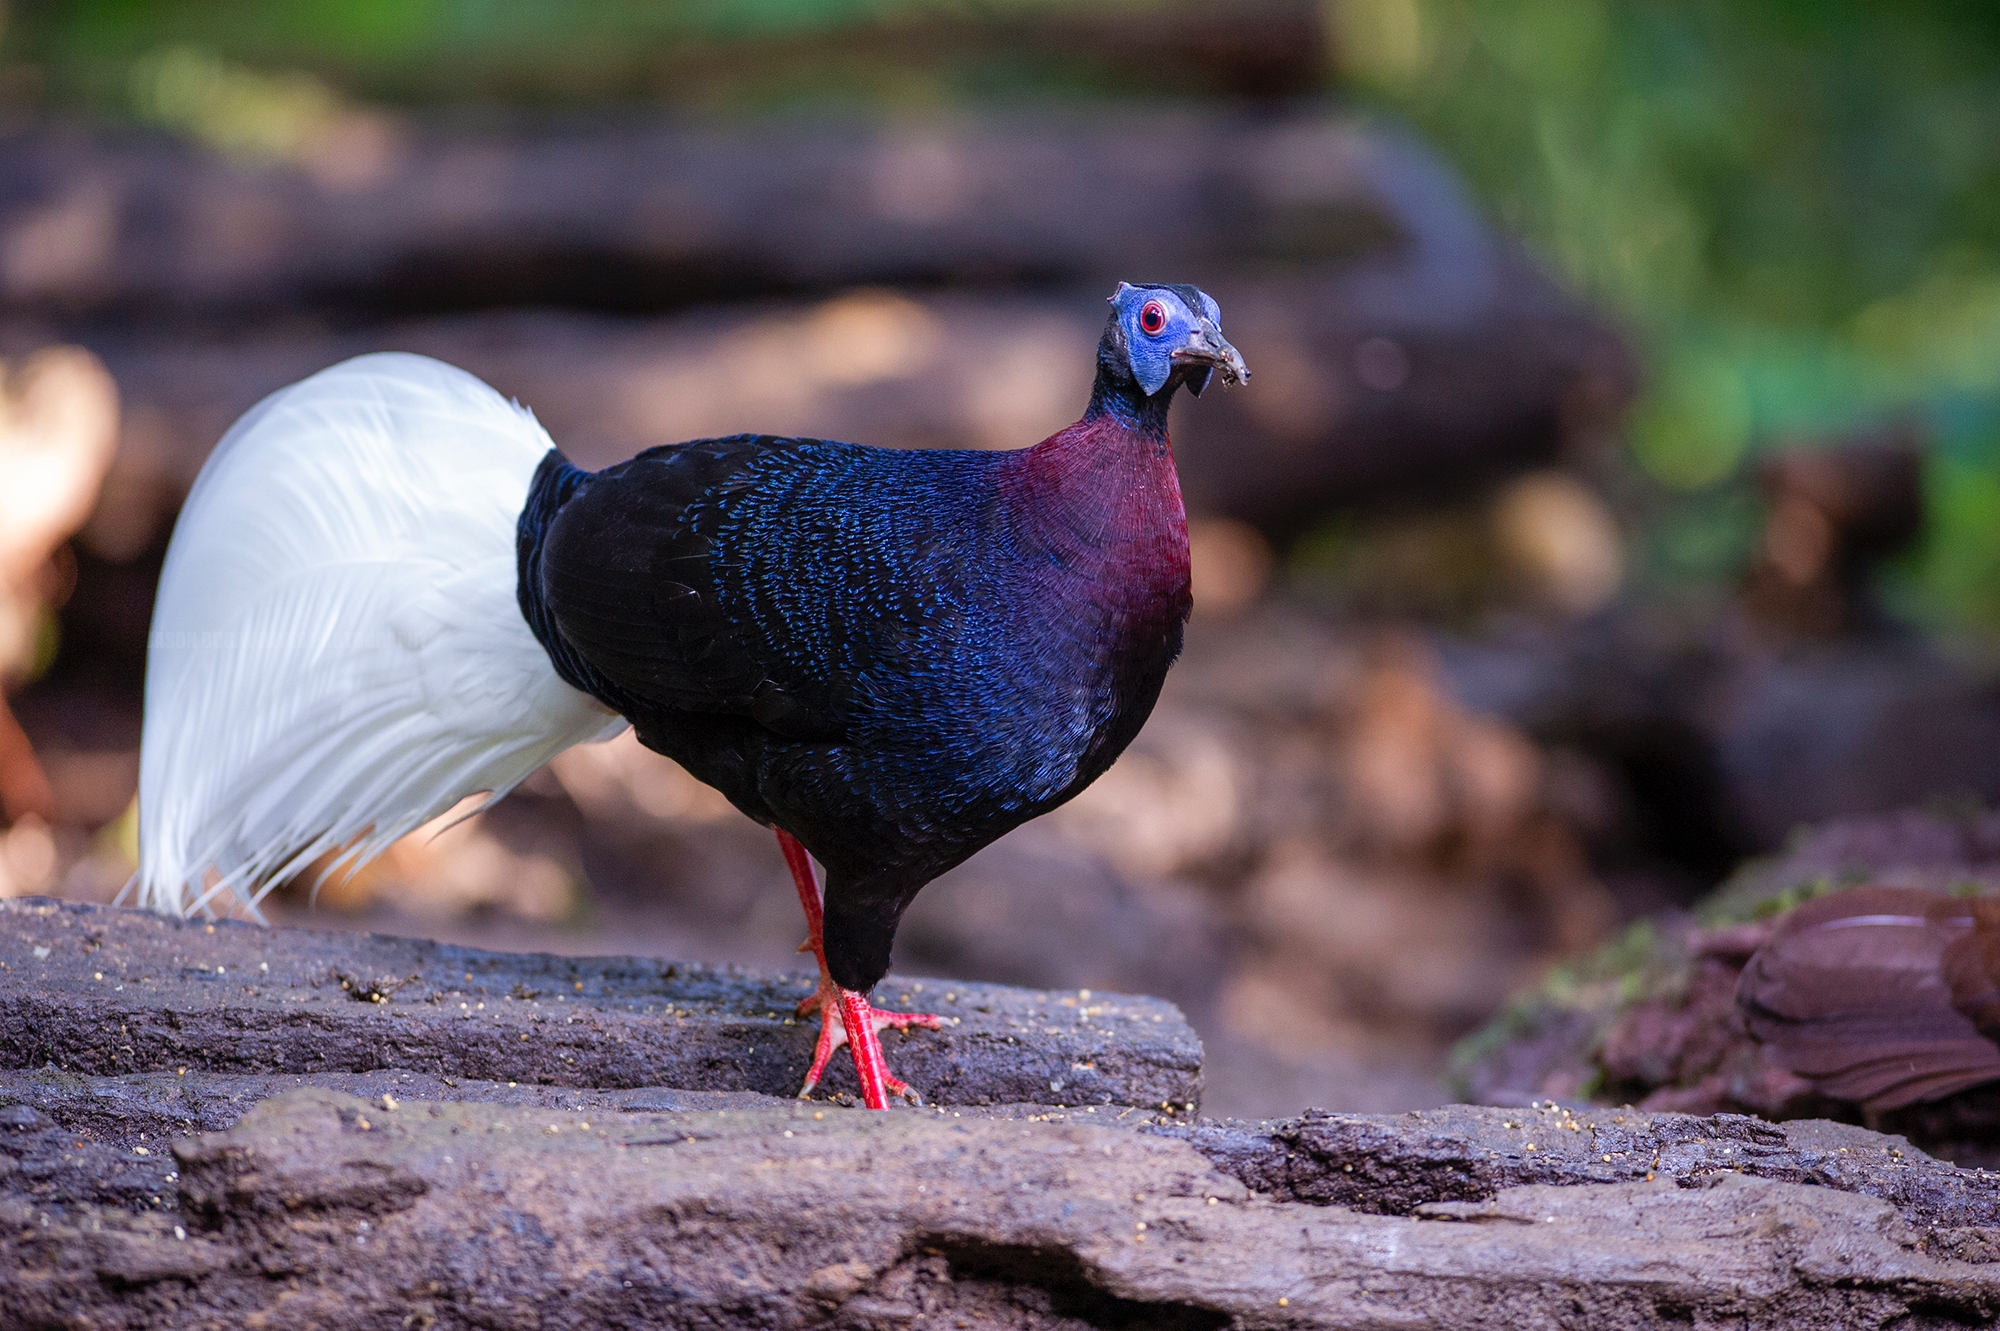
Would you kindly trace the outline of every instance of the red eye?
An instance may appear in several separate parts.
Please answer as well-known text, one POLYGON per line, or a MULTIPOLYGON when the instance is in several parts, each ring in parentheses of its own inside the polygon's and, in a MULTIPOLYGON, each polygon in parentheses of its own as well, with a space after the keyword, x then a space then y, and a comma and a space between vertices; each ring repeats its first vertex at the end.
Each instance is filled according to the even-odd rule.
POLYGON ((1154 300, 1147 302, 1142 308, 1139 315, 1139 323, 1143 332, 1150 336, 1158 335, 1166 326, 1167 314, 1161 302, 1154 300))

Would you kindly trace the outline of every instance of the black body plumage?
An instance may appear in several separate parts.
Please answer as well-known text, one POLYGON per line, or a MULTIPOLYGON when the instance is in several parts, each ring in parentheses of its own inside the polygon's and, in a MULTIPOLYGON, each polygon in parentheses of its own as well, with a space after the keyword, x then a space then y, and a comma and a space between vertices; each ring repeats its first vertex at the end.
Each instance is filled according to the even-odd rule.
POLYGON ((826 868, 826 964, 838 985, 865 993, 886 972, 897 919, 921 886, 1015 826, 1062 803, 1107 768, 1144 724, 1180 645, 1189 599, 1185 520, 1164 427, 1166 400, 1192 369, 1148 395, 1131 380, 1115 313, 1088 415, 1038 447, 1011 452, 886 450, 833 441, 745 435, 660 447, 592 475, 551 452, 537 472, 519 527, 519 596, 523 613, 563 678, 629 718, 640 740, 720 790, 746 815, 795 835, 826 868))

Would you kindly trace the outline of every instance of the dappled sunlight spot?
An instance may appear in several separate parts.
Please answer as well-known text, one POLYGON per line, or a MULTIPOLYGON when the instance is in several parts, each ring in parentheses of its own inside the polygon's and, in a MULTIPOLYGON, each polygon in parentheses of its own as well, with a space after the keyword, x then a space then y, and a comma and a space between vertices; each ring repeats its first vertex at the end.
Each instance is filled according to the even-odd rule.
POLYGON ((1803 586, 1819 576, 1833 552, 1834 534, 1828 518, 1815 506, 1799 498, 1787 496, 1774 506, 1762 539, 1762 549, 1774 569, 1790 583, 1803 586))
POLYGON ((813 310, 798 329, 801 371, 820 384, 852 386, 908 377, 924 369, 932 360, 943 332, 937 320, 926 308, 910 299, 885 290, 860 290, 829 300, 813 310))
MULTIPOLYGON (((61 638, 56 614, 75 588, 76 563, 64 543, 86 521, 111 461, 118 430, 118 388, 95 355, 76 346, 46 347, 15 363, 0 361, 0 691, 17 687, 44 674, 54 662, 61 638)), ((32 745, 0 693, 0 813, 9 818, 57 818, 63 814, 32 745)), ((53 861, 46 872, 27 875, 38 880, 53 874, 53 861)), ((26 881, 17 865, 13 881, 26 881)))
POLYGON ((623 413, 643 434, 671 438, 714 436, 738 432, 751 422, 768 431, 809 433, 812 411, 825 407, 826 394, 912 377, 927 367, 938 352, 942 334, 935 316, 915 301, 886 291, 862 290, 842 295, 805 311, 751 318, 712 339, 677 344, 628 381, 622 391, 623 413))
POLYGON ((1141 881, 1184 873, 1230 854, 1247 830, 1243 823, 1250 782, 1239 764, 1249 755, 1208 719, 1185 713, 1156 713, 1141 739, 1098 780, 1048 817, 1057 829, 1107 857, 1126 874, 1141 881))
POLYGON ((1674 489, 1697 490, 1723 479, 1736 468, 1748 446, 1753 423, 1752 406, 1741 372, 1721 356, 1683 356, 1668 361, 1659 388, 1641 410, 1634 424, 1633 453, 1650 476, 1674 489))
POLYGON ((1929 274, 1908 290, 1874 301, 1854 317, 1850 326, 1855 345, 1906 376, 1931 377, 1960 391, 1989 392, 2000 387, 2000 274, 1979 257, 1955 256, 1938 271, 1929 274))
POLYGON ((1340 766, 1342 805, 1356 842, 1400 854, 1438 854, 1476 866, 1490 862, 1537 804, 1542 782, 1541 754, 1529 740, 1504 722, 1464 711, 1437 683, 1427 656, 1392 647, 1358 691, 1340 766))
POLYGON ((1607 605, 1615 596, 1623 579, 1624 561, 1621 534, 1608 506, 1588 487, 1565 471, 1547 470, 1514 480, 1497 495, 1493 512, 1496 540, 1502 557, 1536 601, 1570 615, 1586 615, 1607 605))
POLYGON ((1262 427, 1287 440, 1317 440, 1324 436, 1341 414, 1344 405, 1338 380, 1301 340, 1265 319, 1240 334, 1244 345, 1257 347, 1256 393, 1243 395, 1242 408, 1262 427))
POLYGON ((1269 542, 1254 526, 1237 520, 1215 518, 1194 520, 1189 525, 1191 580, 1195 614, 1225 618, 1239 614, 1258 600, 1269 587, 1277 558, 1269 542))
POLYGON ((118 433, 118 390, 96 355, 75 346, 48 347, 14 363, 0 361, 0 582, 15 589, 47 559, 56 546, 85 523, 110 462, 118 433))
POLYGON ((696 779, 672 760, 645 748, 629 729, 610 741, 573 747, 554 758, 549 767, 565 792, 589 817, 616 823, 655 819, 705 824, 742 817, 718 790, 696 779))
POLYGON ((57 845, 49 825, 37 816, 28 814, 0 833, 0 898, 45 894, 54 885, 58 863, 57 845))
POLYGON ((1047 437, 1072 422, 1089 392, 1088 367, 1074 355, 1072 324, 1064 320, 1032 321, 1009 329, 975 361, 967 362, 968 377, 960 384, 972 437, 964 443, 994 449, 1021 447, 1047 437))
POLYGON ((1334 858, 1304 840, 1278 846, 1267 867, 1245 886, 1242 917, 1255 942, 1254 952, 1223 992, 1223 1015, 1231 1029, 1281 1053, 1335 1050, 1349 1053, 1399 1040, 1429 1043, 1489 1013, 1511 988, 1534 974, 1517 953, 1493 945, 1510 932, 1508 902, 1495 894, 1469 891, 1404 868, 1334 858))
POLYGON ((1331 6, 1334 23, 1334 55, 1343 72, 1365 82, 1392 85, 1402 84, 1420 75, 1431 63, 1436 38, 1417 0, 1340 0, 1331 6))
POLYGON ((84 174, 54 198, 24 210, 11 220, 0 243, 0 286, 10 298, 30 301, 69 292, 93 290, 111 279, 120 222, 120 198, 111 183, 84 174))

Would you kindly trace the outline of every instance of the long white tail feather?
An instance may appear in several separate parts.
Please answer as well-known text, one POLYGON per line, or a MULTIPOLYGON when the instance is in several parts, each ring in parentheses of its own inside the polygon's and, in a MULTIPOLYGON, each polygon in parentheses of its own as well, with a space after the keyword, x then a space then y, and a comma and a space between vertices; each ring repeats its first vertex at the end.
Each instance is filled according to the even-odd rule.
POLYGON ((626 723, 559 679, 516 607, 515 530, 532 474, 552 442, 531 415, 467 373, 418 355, 376 354, 349 360, 267 398, 231 428, 203 469, 178 520, 162 576, 149 645, 141 767, 139 900, 174 914, 206 910, 226 891, 252 912, 269 888, 333 851, 355 866, 466 798, 485 791, 495 800, 564 748, 617 734, 626 723))

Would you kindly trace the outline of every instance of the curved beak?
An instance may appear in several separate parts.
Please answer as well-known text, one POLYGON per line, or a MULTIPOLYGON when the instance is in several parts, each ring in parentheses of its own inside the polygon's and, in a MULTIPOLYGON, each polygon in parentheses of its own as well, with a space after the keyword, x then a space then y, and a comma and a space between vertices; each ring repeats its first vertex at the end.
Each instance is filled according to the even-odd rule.
POLYGON ((1203 319, 1184 345, 1171 353, 1170 359, 1174 364, 1199 368, 1188 374, 1186 381, 1192 395, 1198 396, 1207 384, 1213 371, 1220 371, 1225 382, 1239 385, 1247 382, 1251 373, 1240 353, 1223 336, 1213 322, 1203 319))

